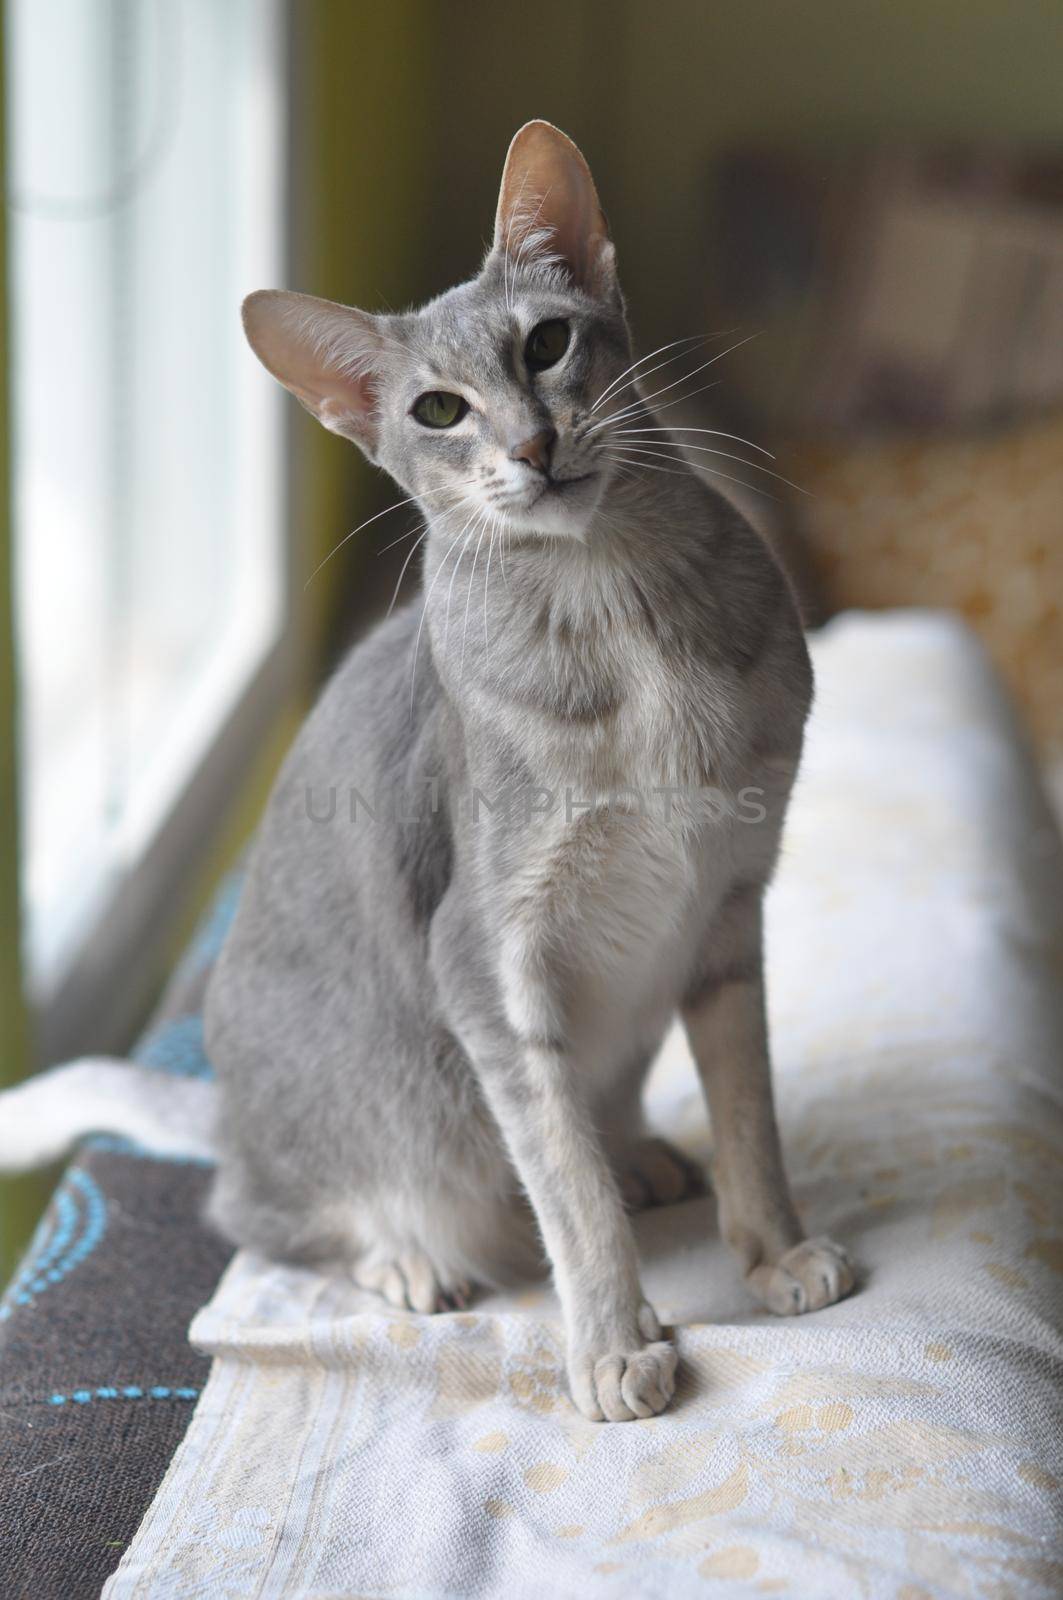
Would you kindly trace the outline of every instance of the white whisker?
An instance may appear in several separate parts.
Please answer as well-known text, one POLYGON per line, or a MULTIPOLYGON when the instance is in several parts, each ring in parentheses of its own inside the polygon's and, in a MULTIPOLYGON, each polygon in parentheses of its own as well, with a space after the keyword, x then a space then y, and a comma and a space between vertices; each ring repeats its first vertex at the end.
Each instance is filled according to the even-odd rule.
POLYGON ((462 550, 455 565, 448 588, 444 632, 444 650, 448 650, 449 640, 449 623, 453 590, 456 576, 469 544, 481 519, 487 514, 485 507, 474 511, 461 531, 464 535, 468 531, 462 550))
POLYGON ((406 531, 388 544, 382 547, 373 554, 378 558, 417 533, 419 525, 415 525, 414 527, 406 531))
MULTIPOLYGON (((716 469, 690 462, 684 461, 683 465, 693 472, 703 472, 740 485, 752 492, 760 494, 776 502, 779 498, 757 485, 748 483, 744 480, 716 469)), ((628 464, 654 471, 663 472, 671 471, 673 475, 684 476, 682 472, 664 467, 654 467, 647 461, 640 459, 633 461, 625 457, 628 464)), ((640 454, 657 455, 657 452, 647 450, 643 452, 639 446, 640 454)), ((662 454, 659 459, 671 461, 676 459, 662 454)))
POLYGON ((404 533, 400 533, 398 539, 392 539, 391 544, 381 544, 375 555, 387 555, 388 550, 394 550, 397 544, 402 544, 403 539, 411 539, 416 532, 416 528, 408 528, 404 533))
POLYGON ((352 530, 334 547, 311 573, 304 586, 304 591, 322 569, 343 546, 364 529, 383 516, 417 500, 419 496, 413 495, 385 508, 367 519, 352 530))
MULTIPOLYGON (((640 400, 638 407, 630 408, 634 411, 646 410, 646 414, 655 416, 664 411, 676 405, 686 403, 697 395, 721 384, 723 380, 718 379, 710 382, 659 406, 655 406, 651 411, 644 407, 640 400)), ((587 436, 599 432, 604 428, 609 428, 616 420, 623 421, 631 419, 621 415, 615 419, 611 417, 606 419, 589 430, 587 436)), ((621 430, 613 429, 618 435, 621 430)))
MULTIPOLYGON (((624 456, 612 456, 608 458, 615 462, 620 462, 634 468, 641 468, 645 470, 663 472, 669 472, 669 468, 655 467, 645 461, 624 456)), ((673 469, 670 475, 685 476, 682 472, 673 469)))
POLYGON ((422 532, 406 556, 399 574, 391 600, 385 616, 390 616, 396 604, 405 574, 413 557, 430 531, 430 525, 426 523, 422 532))
POLYGON ((506 589, 509 591, 509 583, 505 565, 504 555, 507 536, 509 531, 505 523, 500 519, 496 519, 499 527, 499 557, 502 574, 506 589))
MULTIPOLYGON (((640 355, 639 360, 626 367, 618 378, 613 378, 612 384, 605 384, 605 388, 594 403, 588 409, 588 416, 592 416, 618 385, 623 384, 624 378, 634 371, 645 362, 652 362, 654 355, 663 355, 665 350, 674 350, 678 344, 695 344, 702 339, 712 338, 710 333, 688 333, 681 339, 672 339, 671 344, 660 344, 647 355, 640 355)), ((672 355, 671 359, 676 362, 686 354, 685 350, 680 350, 680 355, 672 355)))
POLYGON ((433 577, 425 598, 416 636, 413 664, 411 674, 410 707, 410 717, 412 721, 414 707, 416 679, 420 641, 432 593, 442 571, 465 530, 464 527, 452 543, 440 563, 433 577))
MULTIPOLYGON (((684 375, 647 396, 641 397, 625 410, 632 414, 642 406, 649 408, 653 400, 682 384, 759 336, 759 330, 735 343, 684 375)), ((592 433, 601 427, 616 423, 624 418, 626 412, 623 410, 594 425, 588 432, 592 433)))
POLYGON ((470 577, 463 628, 462 644, 459 667, 459 686, 463 681, 464 663, 466 648, 468 626, 473 586, 475 579, 479 550, 487 525, 486 520, 480 530, 474 552, 473 568, 470 577))
POLYGON ((489 649, 488 610, 488 593, 493 547, 496 534, 496 527, 493 517, 490 526, 489 547, 487 557, 484 587, 484 632, 485 654, 485 670, 489 670, 489 649))
POLYGON ((364 529, 386 514, 434 494, 449 494, 458 489, 472 486, 476 479, 449 488, 436 490, 422 491, 417 494, 409 496, 384 508, 379 512, 368 518, 347 534, 333 548, 311 573, 304 586, 304 591, 322 569, 343 546, 364 529))
MULTIPOLYGON (((768 475, 792 488, 796 491, 810 497, 810 492, 778 473, 733 453, 695 444, 685 444, 677 442, 673 444, 666 440, 653 440, 654 444, 672 448, 680 453, 678 459, 683 459, 682 451, 693 450, 710 454, 744 464, 749 468, 768 475)), ((628 436, 621 448, 630 449, 636 448, 638 437, 632 438, 628 436)), ((698 463, 689 463, 696 466, 702 465, 698 463)))
POLYGON ((692 432, 726 438, 743 444, 774 460, 776 458, 773 452, 743 437, 718 429, 674 425, 670 427, 619 429, 615 430, 615 437, 621 437, 661 433, 692 432))
MULTIPOLYGON (((589 414, 593 414, 615 388, 641 365, 655 356, 682 345, 686 346, 701 341, 706 341, 715 335, 694 335, 675 340, 665 344, 634 362, 609 384, 605 388, 589 408, 589 414)), ((685 349, 678 355, 668 359, 677 360, 687 353, 685 349)))

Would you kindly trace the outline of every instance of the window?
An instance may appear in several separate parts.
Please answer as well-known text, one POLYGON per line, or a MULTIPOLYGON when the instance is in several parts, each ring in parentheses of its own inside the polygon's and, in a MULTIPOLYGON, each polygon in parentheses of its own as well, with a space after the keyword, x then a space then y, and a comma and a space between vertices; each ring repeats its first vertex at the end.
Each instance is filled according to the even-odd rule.
POLYGON ((7 0, 8 234, 10 255, 16 612, 21 694, 23 873, 28 970, 50 1055, 79 1047, 78 974, 95 992, 118 977, 175 895, 194 843, 208 831, 226 794, 224 763, 246 751, 287 626, 287 559, 284 542, 284 453, 280 396, 243 343, 237 308, 248 290, 283 282, 283 153, 286 110, 281 7, 253 0, 7 0))

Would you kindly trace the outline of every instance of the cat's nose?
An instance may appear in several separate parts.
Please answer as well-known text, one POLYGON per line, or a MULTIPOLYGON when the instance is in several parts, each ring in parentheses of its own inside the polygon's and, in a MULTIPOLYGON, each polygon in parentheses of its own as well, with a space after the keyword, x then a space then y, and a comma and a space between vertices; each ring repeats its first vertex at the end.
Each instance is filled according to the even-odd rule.
POLYGON ((509 452, 510 460, 522 461, 545 475, 549 473, 552 449, 557 437, 554 427, 548 427, 541 430, 534 435, 512 446, 509 452))

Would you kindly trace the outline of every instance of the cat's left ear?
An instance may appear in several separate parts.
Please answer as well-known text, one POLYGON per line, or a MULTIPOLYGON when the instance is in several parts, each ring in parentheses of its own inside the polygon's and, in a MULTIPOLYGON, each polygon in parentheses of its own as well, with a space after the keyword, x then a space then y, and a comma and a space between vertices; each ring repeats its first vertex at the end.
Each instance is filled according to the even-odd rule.
POLYGON ((384 338, 371 314, 315 297, 286 291, 258 291, 248 296, 242 307, 244 329, 250 346, 263 364, 329 430, 352 440, 374 461, 378 440, 377 400, 380 380, 386 361, 384 338))
POLYGON ((589 167, 576 145, 555 126, 539 120, 526 123, 512 139, 504 168, 496 216, 493 250, 519 263, 548 258, 560 264, 578 287, 596 298, 611 299, 618 295, 614 250, 589 167))

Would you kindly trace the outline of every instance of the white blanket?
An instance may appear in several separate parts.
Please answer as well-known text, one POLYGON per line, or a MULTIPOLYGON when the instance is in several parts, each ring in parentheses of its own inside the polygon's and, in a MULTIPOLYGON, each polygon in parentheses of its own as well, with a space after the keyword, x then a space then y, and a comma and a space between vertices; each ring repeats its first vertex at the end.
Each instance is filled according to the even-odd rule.
MULTIPOLYGON (((711 1199, 645 1215, 637 1222, 649 1295, 677 1331, 682 1376, 666 1415, 620 1426, 586 1423, 566 1397, 556 1303, 547 1288, 481 1301, 471 1313, 428 1318, 397 1313, 342 1283, 238 1255, 191 1334, 214 1358, 210 1379, 161 1489, 108 1587, 106 1596, 467 1597, 542 1600, 782 1593, 801 1599, 1058 1596, 1063 1590, 1061 1527, 1063 1352, 1063 1111, 1063 910, 1059 843, 1004 697, 972 636, 947 617, 903 614, 842 617, 815 644, 819 695, 769 918, 770 996, 782 1131, 797 1196, 809 1229, 844 1240, 862 1267, 858 1291, 844 1303, 807 1317, 779 1321, 756 1309, 716 1234, 711 1199)), ((704 1109, 680 1039, 672 1038, 655 1073, 655 1120, 695 1153, 708 1154, 704 1109)))

